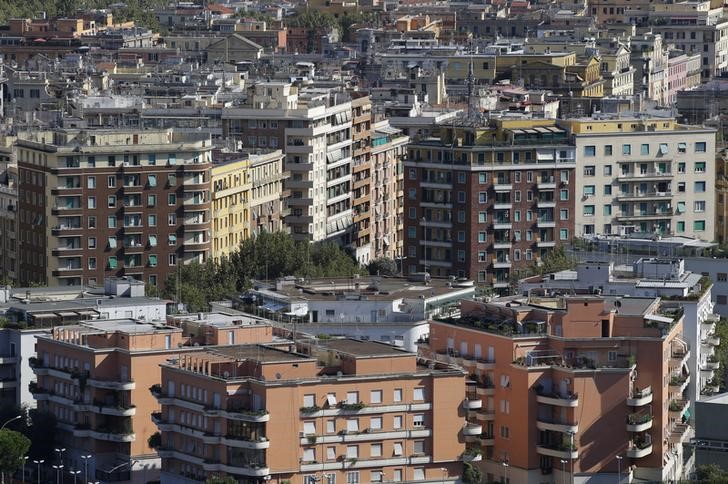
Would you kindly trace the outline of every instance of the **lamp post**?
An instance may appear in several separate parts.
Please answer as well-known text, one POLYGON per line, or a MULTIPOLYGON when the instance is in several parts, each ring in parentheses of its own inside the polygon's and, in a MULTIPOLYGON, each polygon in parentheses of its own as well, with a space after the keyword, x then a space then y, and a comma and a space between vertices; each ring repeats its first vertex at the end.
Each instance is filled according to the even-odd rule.
POLYGON ((67 450, 64 448, 56 448, 54 449, 58 456, 59 461, 62 466, 63 463, 63 453, 67 450))
POLYGON ((566 478, 565 465, 567 461, 564 459, 560 459, 560 461, 562 465, 562 484, 565 484, 566 482, 566 478))
POLYGON ((621 462, 623 458, 624 457, 617 455, 619 456, 616 456, 618 471, 618 484, 621 484, 621 462))
POLYGON ((56 484, 61 484, 61 478, 62 474, 63 464, 58 464, 60 465, 52 465, 53 469, 55 469, 56 473, 56 484))
POLYGON ((11 418, 6 421, 0 426, 0 430, 4 429, 7 424, 9 424, 9 423, 22 418, 22 415, 18 415, 16 416, 11 418))
POLYGON ((46 461, 43 459, 39 460, 33 460, 33 464, 34 462, 37 466, 37 484, 40 484, 41 480, 41 464, 42 464, 46 461))
POLYGON ((508 484, 508 469, 509 465, 506 461, 502 462, 502 465, 504 469, 504 484, 508 484))
POLYGON ((29 457, 28 456, 24 456, 20 458, 21 462, 21 482, 25 484, 25 466, 27 461, 29 457))
POLYGON ((77 484, 77 476, 82 472, 79 470, 72 470, 68 471, 73 475, 73 480, 74 484, 77 484))
POLYGON ((89 454, 90 455, 82 455, 81 458, 84 462, 84 483, 88 483, 88 460, 93 456, 89 454))

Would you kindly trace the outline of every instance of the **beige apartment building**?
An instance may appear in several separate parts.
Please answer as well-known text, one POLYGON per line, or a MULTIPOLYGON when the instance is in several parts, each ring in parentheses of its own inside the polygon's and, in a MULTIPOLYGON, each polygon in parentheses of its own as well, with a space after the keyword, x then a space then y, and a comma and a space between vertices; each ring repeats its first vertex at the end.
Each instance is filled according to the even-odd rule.
POLYGON ((575 235, 612 234, 633 230, 638 232, 665 235, 671 234, 712 240, 714 236, 715 212, 715 170, 713 166, 715 155, 716 130, 709 128, 681 125, 671 118, 603 116, 588 118, 567 119, 558 123, 568 130, 574 143, 580 172, 574 177, 575 193, 579 208, 575 214, 575 235))
POLYGON ((446 364, 422 361, 416 355, 386 344, 346 339, 300 343, 296 346, 243 345, 208 348, 202 352, 182 356, 180 364, 163 364, 162 385, 155 393, 163 410, 153 416, 161 432, 162 480, 168 482, 197 483, 214 474, 231 476, 241 482, 283 484, 405 482, 456 483, 462 473, 465 435, 478 434, 482 429, 476 424, 465 424, 463 404, 465 372, 446 364))
POLYGON ((682 337, 683 315, 679 306, 669 307, 658 298, 630 298, 587 296, 537 296, 535 291, 529 298, 512 298, 490 303, 461 300, 461 317, 432 321, 428 342, 420 347, 421 355, 462 366, 469 374, 465 404, 469 425, 482 425, 483 433, 468 437, 470 458, 482 469, 485 482, 538 483, 587 482, 667 482, 681 479, 685 471, 684 444, 688 446, 693 433, 686 389, 692 376, 686 367, 691 349, 682 337))

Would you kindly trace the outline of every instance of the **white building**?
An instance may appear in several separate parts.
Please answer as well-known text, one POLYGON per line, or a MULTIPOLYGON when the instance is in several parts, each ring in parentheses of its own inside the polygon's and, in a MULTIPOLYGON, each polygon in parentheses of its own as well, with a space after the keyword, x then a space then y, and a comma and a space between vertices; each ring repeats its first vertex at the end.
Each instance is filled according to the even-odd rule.
POLYGON ((278 280, 273 288, 258 283, 251 292, 264 312, 276 314, 286 314, 297 317, 298 324, 296 329, 314 335, 323 334, 386 342, 413 352, 417 351, 416 342, 429 334, 429 319, 440 314, 447 314, 456 308, 459 300, 473 297, 476 290, 472 281, 445 280, 430 280, 426 283, 421 280, 389 277, 362 276, 349 279, 322 279, 310 281, 297 281, 294 277, 278 280))
POLYGON ((673 118, 613 116, 602 115, 589 118, 568 119, 560 123, 569 127, 575 145, 578 170, 576 181, 577 208, 574 221, 576 235, 619 234, 622 227, 632 227, 638 232, 663 235, 672 234, 712 240, 714 236, 715 210, 715 169, 714 165, 716 132, 712 129, 677 124, 673 118))

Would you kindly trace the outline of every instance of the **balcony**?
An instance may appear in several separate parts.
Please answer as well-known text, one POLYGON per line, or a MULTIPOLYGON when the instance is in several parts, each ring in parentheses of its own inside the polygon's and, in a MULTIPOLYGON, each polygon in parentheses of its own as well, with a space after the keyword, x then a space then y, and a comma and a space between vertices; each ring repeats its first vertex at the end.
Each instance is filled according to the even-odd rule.
POLYGON ((653 421, 653 417, 650 413, 644 412, 638 413, 632 413, 627 416, 627 422, 626 426, 628 432, 641 432, 650 429, 652 426, 653 421))
POLYGON ((555 220, 552 218, 545 218, 539 217, 537 220, 537 226, 540 228, 554 228, 556 225, 555 220))
POLYGON ((669 172, 647 171, 645 172, 639 172, 625 173, 623 172, 617 177, 618 181, 658 181, 673 177, 673 173, 669 172))
POLYGON ((501 258, 499 259, 495 259, 493 262, 493 267, 496 269, 510 268, 512 265, 511 261, 507 258, 501 258))
POLYGON ((495 440, 494 435, 485 434, 481 434, 479 438, 480 444, 482 446, 494 446, 495 444, 495 440))
POLYGON ((476 447, 466 449, 462 456, 462 460, 465 462, 477 462, 482 460, 482 453, 480 449, 476 447))
POLYGON ((714 356, 710 356, 705 363, 701 366, 701 371, 708 371, 712 372, 718 370, 720 367, 720 363, 718 359, 714 356))
POLYGON ((476 368, 479 370, 490 370, 495 369, 495 363, 494 359, 477 359, 476 362, 476 368))
POLYGON ((575 447, 562 444, 541 444, 536 447, 537 454, 558 458, 574 460, 578 458, 578 452, 575 447))
POLYGON ((482 408, 482 399, 477 399, 474 395, 473 398, 469 397, 463 401, 463 408, 467 410, 476 410, 482 408))
POLYGON ((553 176, 543 177, 539 176, 537 179, 537 190, 556 190, 556 181, 553 176))
POLYGON ((675 399, 670 402, 669 407, 669 417, 676 419, 680 419, 683 415, 688 409, 690 405, 690 399, 675 399))
POLYGON ((493 244, 493 248, 496 250, 501 249, 510 249, 512 246, 512 242, 508 239, 505 239, 501 240, 495 240, 493 244))
POLYGON ((537 204, 537 208, 555 208, 556 206, 556 201, 553 199, 538 199, 537 204))
POLYGON ((630 444, 626 452, 627 457, 632 458, 641 458, 650 455, 652 452, 652 447, 651 438, 648 433, 643 439, 633 439, 630 444))
POLYGON ((677 349, 673 349, 669 363, 669 367, 672 369, 678 369, 682 367, 687 362, 690 357, 690 350, 681 348, 677 349))
POLYGON ((497 192, 510 192, 513 190, 513 186, 508 179, 501 179, 495 178, 493 182, 494 184, 494 190, 497 192))
POLYGON ((241 463, 229 463, 227 464, 210 460, 206 460, 201 457, 199 457, 168 448, 162 448, 157 451, 161 458, 170 458, 187 462, 200 466, 208 473, 217 473, 222 472, 230 474, 237 474, 245 476, 258 477, 264 477, 270 474, 270 469, 262 465, 251 464, 245 465, 241 463))
POLYGON ((669 440, 671 444, 681 444, 689 442, 692 438, 694 433, 692 428, 690 425, 682 423, 674 423, 670 430, 669 440))
POLYGON ((542 417, 538 417, 536 422, 538 430, 545 431, 554 431, 569 434, 578 433, 578 424, 574 424, 562 422, 557 419, 546 418, 542 417))
POLYGON ((556 393, 552 393, 548 394, 544 393, 538 393, 536 399, 538 403, 561 407, 567 407, 571 408, 578 407, 579 403, 578 394, 569 394, 563 395, 556 393))
POLYGON ((510 219, 494 219, 493 222, 493 229, 496 230, 510 230, 512 227, 512 223, 510 219))
POLYGON ((5 389, 16 388, 17 386, 17 380, 13 377, 9 377, 7 378, 3 378, 5 379, 0 378, 0 389, 5 389))
POLYGON ((555 247, 556 243, 556 241, 552 240, 541 240, 537 239, 537 247, 542 248, 551 248, 555 247))
POLYGON ((134 381, 129 381, 121 382, 123 381, 102 380, 89 378, 87 381, 87 385, 96 388, 115 390, 134 390, 136 386, 134 381))
POLYGON ((501 202, 497 201, 493 204, 493 209, 498 210, 508 210, 512 209, 512 203, 508 201, 501 202))
POLYGON ((463 434, 466 436, 477 436, 481 434, 482 434, 482 425, 478 424, 468 423, 463 427, 463 434))
POLYGON ((690 381, 690 375, 673 375, 670 380, 669 384, 669 388, 670 392, 678 393, 682 393, 688 385, 690 381))
POLYGON ((721 342, 721 340, 719 336, 711 335, 704 339, 704 343, 707 345, 714 346, 719 346, 721 342))
POLYGON ((102 428, 94 429, 88 428, 88 425, 77 424, 73 431, 74 437, 85 438, 89 438, 111 442, 124 443, 136 441, 136 435, 132 432, 119 429, 114 430, 102 428))
POLYGON ((495 409, 481 408, 482 409, 478 410, 476 416, 477 420, 482 421, 491 421, 495 420, 495 409))
POLYGON ((650 200, 648 199, 657 200, 663 200, 672 198, 672 193, 669 191, 660 192, 656 191, 651 191, 649 192, 620 193, 616 197, 618 201, 629 201, 650 200))

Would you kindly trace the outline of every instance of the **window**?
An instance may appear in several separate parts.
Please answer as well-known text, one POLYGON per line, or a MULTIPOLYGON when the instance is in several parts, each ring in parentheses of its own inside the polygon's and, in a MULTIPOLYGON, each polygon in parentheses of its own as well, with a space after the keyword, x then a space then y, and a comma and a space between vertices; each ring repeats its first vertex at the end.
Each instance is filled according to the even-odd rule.
POLYGON ((359 430, 359 426, 358 419, 347 419, 347 432, 358 432, 359 430))
POLYGON ((706 151, 706 142, 696 142, 695 145, 695 152, 701 153, 705 153, 706 151))
POLYGON ((611 216, 612 214, 612 206, 608 204, 603 206, 603 215, 606 216, 611 216))
POLYGON ((612 145, 605 145, 604 148, 604 155, 607 156, 612 156, 613 152, 613 150, 612 145))
POLYGON ((168 265, 171 266, 176 266, 177 260, 177 258, 176 254, 169 254, 168 257, 168 265))
POLYGON ((176 174, 168 174, 167 178, 168 178, 167 182, 170 187, 172 186, 176 186, 177 182, 176 179, 176 174))
POLYGON ((479 212, 478 215, 478 223, 486 223, 487 221, 487 213, 485 212, 479 212))
POLYGON ((112 256, 108 258, 108 267, 111 269, 115 269, 118 267, 118 263, 116 257, 114 256, 112 256))
POLYGON ((649 144, 641 144, 641 148, 640 153, 642 155, 649 155, 650 151, 650 149, 649 144))
POLYGON ((683 142, 679 143, 678 144, 678 153, 686 153, 687 149, 687 144, 683 142))
POLYGON ((561 189, 560 192, 560 199, 561 201, 565 201, 569 200, 569 193, 568 189, 561 189))
POLYGON ((679 182, 678 185, 678 192, 685 192, 686 190, 686 183, 684 182, 679 182))
POLYGON ((584 175, 587 176, 595 176, 595 166, 593 165, 588 165, 584 167, 584 175))
POLYGON ((659 153, 663 155, 668 154, 669 152, 667 143, 660 143, 659 146, 659 153))
POLYGON ((96 227, 96 218, 95 216, 92 216, 88 217, 88 228, 93 229, 97 228, 96 227))
POLYGON ((482 172, 478 174, 478 180, 479 184, 486 184, 487 182, 487 174, 482 172))
POLYGON ((423 454, 425 453, 425 449, 424 442, 423 440, 418 440, 413 442, 413 453, 416 454, 423 454))
POLYGON ((465 203, 466 201, 466 193, 463 191, 459 191, 458 194, 458 203, 465 203))
POLYGON ((358 445, 348 445, 347 448, 346 453, 346 457, 350 459, 357 458, 358 458, 358 445))
POLYGON ((678 173, 685 173, 686 168, 686 164, 687 163, 681 162, 679 163, 678 164, 678 173))
POLYGON ((706 191, 706 182, 702 181, 699 181, 694 183, 694 192, 697 193, 701 193, 706 191))
POLYGON ((685 222, 683 221, 678 221, 676 225, 676 232, 680 233, 684 233, 685 231, 685 222))
POLYGON ((694 168, 694 172, 697 173, 704 173, 706 168, 706 163, 704 162, 695 162, 694 168))
POLYGON ((423 401, 425 400, 424 393, 424 388, 420 387, 416 388, 414 388, 413 393, 413 400, 416 401, 423 401))
POLYGON ((108 176, 107 179, 107 187, 110 188, 114 188, 116 184, 116 177, 114 176, 108 176))
POLYGON ((382 427, 382 417, 371 417, 370 420, 370 424, 369 426, 371 430, 380 430, 382 427))
POLYGON ((112 195, 109 195, 107 199, 107 204, 108 208, 114 208, 116 205, 116 196, 112 195))
POLYGON ((393 394, 393 400, 396 404, 396 402, 400 402, 402 401, 403 393, 402 389, 394 389, 393 394))
POLYGON ((725 295, 717 295, 716 298, 716 303, 721 305, 725 305, 728 301, 728 297, 725 295))
POLYGON ((356 404, 360 402, 359 397, 359 392, 357 391, 353 391, 351 392, 347 392, 347 395, 346 400, 347 404, 356 404))
POLYGON ((397 415, 393 417, 393 429, 401 429, 402 427, 402 416, 398 415, 397 415))
POLYGON ((168 205, 172 206, 175 205, 176 205, 176 194, 171 193, 169 194, 168 195, 168 205))
POLYGON ((612 166, 610 165, 605 165, 603 168, 603 172, 604 176, 611 176, 612 174, 612 166))
POLYGON ((305 394, 304 397, 303 402, 303 406, 306 407, 311 407, 315 406, 315 394, 305 394))
POLYGON ((157 245, 157 236, 155 235, 149 235, 149 243, 150 247, 156 247, 157 245))
POLYGON ((479 192, 478 195, 478 199, 479 203, 484 204, 482 203, 487 203, 487 192, 479 192))
POLYGON ((108 228, 116 228, 117 224, 117 221, 115 216, 108 216, 107 219, 107 224, 108 228))
POLYGON ((372 390, 370 393, 370 403, 373 404, 378 404, 382 403, 382 390, 372 390))
POLYGON ((358 484, 360 483, 359 476, 359 471, 348 471, 346 475, 346 484, 358 484))
POLYGON ((583 194, 586 196, 593 196, 596 194, 596 190, 594 185, 585 185, 583 194))
POLYGON ((168 224, 169 226, 173 226, 176 225, 176 215, 175 213, 172 213, 168 214, 168 224))
POLYGON ((157 255, 151 254, 149 256, 149 266, 152 267, 157 267, 158 263, 157 255))
POLYGON ((720 282, 727 282, 728 280, 728 273, 717 273, 717 281, 720 282))
POLYGON ((413 476, 414 480, 424 480, 425 478, 425 472, 424 468, 414 468, 413 471, 413 476))
POLYGON ((303 431, 305 435, 315 435, 316 433, 315 421, 307 421, 305 422, 304 423, 304 429, 303 431))
POLYGON ((706 202, 704 201, 695 201, 694 204, 694 212, 704 212, 706 207, 706 202))
POLYGON ((94 257, 90 257, 88 260, 88 268, 91 270, 95 270, 97 267, 97 259, 94 257))
POLYGON ((595 206, 593 205, 584 205, 584 209, 583 214, 585 216, 594 216, 595 214, 595 206))
POLYGON ((500 436, 503 438, 509 438, 509 428, 506 426, 501 426, 500 429, 500 436))
POLYGON ((156 187, 157 185, 157 179, 156 175, 150 175, 152 174, 148 175, 148 185, 151 187, 156 187))
POLYGON ((169 234, 168 237, 168 244, 169 246, 173 246, 176 245, 177 241, 177 236, 174 234, 169 234))
POLYGON ((423 427, 424 425, 424 415, 422 414, 417 414, 413 415, 413 426, 416 427, 423 427))
POLYGON ((92 249, 96 248, 97 244, 96 238, 94 237, 89 237, 88 240, 88 248, 92 249))
POLYGON ((393 455, 396 456, 402 456, 403 454, 403 444, 400 442, 395 442, 393 445, 393 455))
POLYGON ((486 243, 487 239, 486 234, 486 232, 482 231, 480 232, 478 232, 478 242, 481 243, 486 243))
POLYGON ((623 156, 624 155, 631 155, 631 145, 629 144, 623 144, 622 149, 623 156))
POLYGON ((569 181, 569 171, 563 170, 561 171, 560 172, 560 181, 563 183, 568 183, 569 181))
POLYGON ((568 240, 569 236, 568 233, 568 229, 564 228, 563 228, 559 230, 559 239, 563 241, 568 240))
POLYGON ((568 215, 568 209, 560 209, 559 213, 560 217, 560 220, 568 220, 569 216, 568 215))
POLYGON ((705 231, 705 228, 706 224, 704 220, 697 220, 693 222, 693 230, 696 231, 705 231))
POLYGON ((96 179, 94 176, 91 176, 87 177, 87 188, 90 189, 95 189, 96 187, 96 179))
POLYGON ((417 238, 416 227, 408 227, 408 238, 411 239, 415 239, 417 238))
POLYGON ((370 482, 375 483, 379 483, 383 482, 383 478, 384 474, 381 470, 375 470, 370 472, 370 482))
POLYGON ((95 209, 96 207, 96 198, 94 197, 88 197, 87 204, 89 209, 95 209))
POLYGON ((592 145, 589 145, 584 147, 584 156, 588 157, 592 157, 595 156, 596 152, 596 146, 592 145))
POLYGON ((370 456, 373 457, 380 457, 382 454, 382 444, 371 444, 370 451, 370 456))

